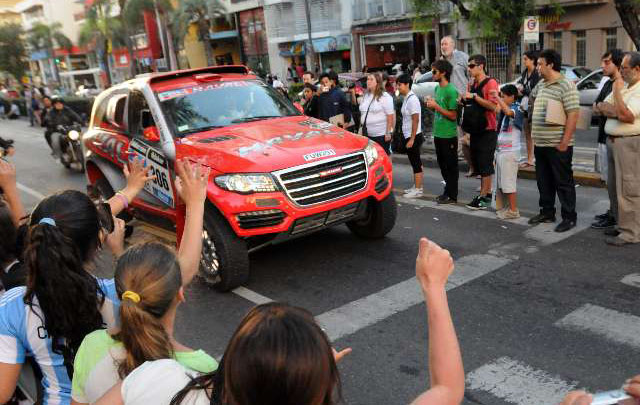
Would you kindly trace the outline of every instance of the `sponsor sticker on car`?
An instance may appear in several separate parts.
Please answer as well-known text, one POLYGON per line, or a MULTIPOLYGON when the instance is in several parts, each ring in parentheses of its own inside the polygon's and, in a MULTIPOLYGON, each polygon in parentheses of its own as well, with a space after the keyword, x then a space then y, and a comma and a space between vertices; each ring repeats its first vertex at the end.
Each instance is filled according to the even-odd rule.
POLYGON ((130 144, 130 155, 133 159, 137 156, 146 159, 146 163, 151 167, 150 174, 155 176, 155 179, 146 183, 144 189, 166 205, 172 208, 175 206, 174 196, 169 169, 169 162, 161 151, 149 146, 134 138, 130 144))
POLYGON ((302 157, 306 160, 304 161, 309 161, 317 159, 336 155, 336 152, 332 149, 328 149, 330 150, 326 150, 315 152, 308 154, 307 154, 302 157))

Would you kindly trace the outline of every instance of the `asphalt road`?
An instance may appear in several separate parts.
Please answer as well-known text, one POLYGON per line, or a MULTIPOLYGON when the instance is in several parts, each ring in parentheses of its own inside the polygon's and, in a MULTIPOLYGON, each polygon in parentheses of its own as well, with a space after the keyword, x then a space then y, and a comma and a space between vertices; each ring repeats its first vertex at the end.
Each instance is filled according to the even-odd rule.
MULTIPOLYGON (((492 212, 471 212, 461 206, 436 207, 428 196, 420 200, 399 200, 398 224, 386 238, 376 241, 359 240, 343 226, 257 252, 251 256, 252 277, 245 289, 221 295, 197 280, 187 290, 187 302, 178 310, 177 335, 182 342, 220 357, 239 320, 255 303, 265 300, 285 301, 309 309, 323 325, 337 348, 352 347, 354 352, 340 364, 344 404, 406 404, 428 387, 427 338, 426 311, 413 277, 418 238, 424 234, 450 250, 457 264, 448 295, 463 354, 467 379, 465 404, 554 404, 572 387, 600 390, 617 388, 631 375, 640 374, 640 249, 636 247, 613 248, 606 245, 600 232, 587 228, 594 214, 603 212, 608 206, 605 190, 577 187, 579 220, 578 228, 565 234, 555 234, 550 225, 528 226, 525 218, 516 222, 498 221, 492 212)), ((40 132, 29 129, 24 122, 0 122, 0 136, 14 138, 17 146, 16 164, 26 206, 33 206, 41 196, 65 188, 85 189, 84 175, 69 172, 51 158, 40 132)), ((523 215, 530 218, 537 210, 537 190, 534 181, 519 179, 519 201, 523 215)), ((412 174, 409 166, 395 165, 395 188, 408 188, 412 174)), ((426 173, 426 192, 436 196, 441 190, 439 171, 430 168, 426 173)), ((474 194, 479 180, 461 178, 460 202, 467 202, 474 194)))

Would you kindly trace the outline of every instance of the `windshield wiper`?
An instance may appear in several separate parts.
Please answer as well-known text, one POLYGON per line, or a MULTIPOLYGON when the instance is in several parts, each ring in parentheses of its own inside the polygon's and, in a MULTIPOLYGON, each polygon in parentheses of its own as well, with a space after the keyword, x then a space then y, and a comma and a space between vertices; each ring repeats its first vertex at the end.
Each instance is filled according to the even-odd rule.
POLYGON ((201 132, 213 129, 221 128, 224 126, 216 125, 209 125, 211 126, 207 126, 195 128, 179 132, 181 133, 179 134, 183 136, 199 132, 201 132))
POLYGON ((255 121, 272 118, 281 118, 282 116, 271 116, 264 115, 266 116, 256 116, 241 118, 235 119, 230 122, 232 123, 239 123, 255 121))

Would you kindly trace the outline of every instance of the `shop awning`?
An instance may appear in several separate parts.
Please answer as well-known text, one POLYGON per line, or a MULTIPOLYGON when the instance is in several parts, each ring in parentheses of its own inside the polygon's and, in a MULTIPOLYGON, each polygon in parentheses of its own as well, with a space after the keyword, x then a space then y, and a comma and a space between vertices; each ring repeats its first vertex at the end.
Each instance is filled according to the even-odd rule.
POLYGON ((305 55, 305 41, 296 41, 298 42, 293 42, 289 48, 281 48, 279 54, 284 57, 302 56, 305 55))
POLYGON ((319 53, 328 52, 347 50, 351 49, 351 34, 344 34, 333 37, 328 37, 313 39, 314 51, 319 53))
POLYGON ((98 73, 98 75, 101 71, 101 69, 99 68, 91 68, 93 69, 88 69, 71 71, 59 72, 60 77, 79 75, 93 74, 98 73))
POLYGON ((32 61, 36 61, 50 58, 48 53, 47 50, 37 50, 39 51, 35 51, 30 54, 30 60, 32 61))
POLYGON ((368 35, 364 37, 364 41, 365 45, 391 44, 395 43, 404 42, 409 42, 413 40, 413 35, 409 32, 405 33, 384 34, 380 35, 368 35))

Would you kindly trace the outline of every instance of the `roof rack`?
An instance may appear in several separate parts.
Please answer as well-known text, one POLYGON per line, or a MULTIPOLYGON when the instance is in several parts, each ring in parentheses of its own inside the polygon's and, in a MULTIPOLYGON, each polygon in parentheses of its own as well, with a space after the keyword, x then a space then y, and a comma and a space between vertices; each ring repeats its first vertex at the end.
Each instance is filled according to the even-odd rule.
POLYGON ((240 65, 225 65, 221 66, 210 66, 202 68, 191 69, 157 73, 148 73, 137 75, 136 78, 149 78, 151 82, 159 80, 164 80, 172 78, 176 78, 194 75, 195 74, 209 73, 224 74, 241 74, 246 75, 250 74, 250 70, 246 66, 240 65))

